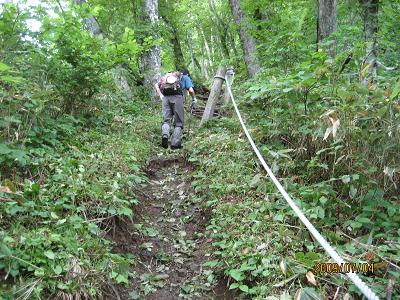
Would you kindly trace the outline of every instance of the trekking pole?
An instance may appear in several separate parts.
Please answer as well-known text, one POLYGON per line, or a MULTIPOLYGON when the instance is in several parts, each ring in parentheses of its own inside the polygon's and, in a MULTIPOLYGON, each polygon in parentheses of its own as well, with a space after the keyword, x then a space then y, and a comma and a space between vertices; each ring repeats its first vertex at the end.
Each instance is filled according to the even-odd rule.
POLYGON ((193 117, 194 104, 192 100, 192 102, 190 108, 190 116, 189 120, 188 124, 189 122, 189 129, 188 127, 189 134, 189 138, 191 133, 191 125, 193 117))
POLYGON ((190 114, 193 115, 194 107, 194 102, 192 101, 190 108, 190 114))

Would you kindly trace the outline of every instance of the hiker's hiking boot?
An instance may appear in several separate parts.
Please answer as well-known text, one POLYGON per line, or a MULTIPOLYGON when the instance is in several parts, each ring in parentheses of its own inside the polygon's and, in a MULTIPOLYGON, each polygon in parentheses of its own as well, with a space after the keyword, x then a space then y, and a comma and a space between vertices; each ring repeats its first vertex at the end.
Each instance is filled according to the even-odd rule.
POLYGON ((182 127, 177 126, 176 128, 175 126, 171 139, 171 149, 177 149, 182 148, 181 144, 182 136, 182 127))
POLYGON ((168 135, 163 135, 162 138, 162 144, 161 144, 163 148, 168 148, 168 135))

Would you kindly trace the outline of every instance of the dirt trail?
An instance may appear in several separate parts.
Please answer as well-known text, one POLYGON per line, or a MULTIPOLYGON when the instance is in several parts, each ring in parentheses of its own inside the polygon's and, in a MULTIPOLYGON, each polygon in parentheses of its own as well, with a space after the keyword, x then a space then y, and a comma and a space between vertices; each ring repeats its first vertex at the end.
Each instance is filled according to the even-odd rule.
POLYGON ((114 250, 119 253, 132 253, 137 264, 131 271, 133 275, 129 287, 117 286, 107 293, 111 299, 155 299, 159 300, 170 299, 234 299, 233 295, 226 291, 226 284, 220 282, 213 289, 211 273, 202 267, 212 253, 211 242, 204 235, 205 228, 209 220, 209 211, 202 208, 191 187, 190 176, 191 166, 187 164, 181 156, 175 155, 171 156, 158 156, 151 160, 147 168, 148 183, 143 189, 134 192, 139 196, 140 203, 134 209, 134 224, 120 224, 119 228, 115 233, 113 238, 117 245, 114 250))

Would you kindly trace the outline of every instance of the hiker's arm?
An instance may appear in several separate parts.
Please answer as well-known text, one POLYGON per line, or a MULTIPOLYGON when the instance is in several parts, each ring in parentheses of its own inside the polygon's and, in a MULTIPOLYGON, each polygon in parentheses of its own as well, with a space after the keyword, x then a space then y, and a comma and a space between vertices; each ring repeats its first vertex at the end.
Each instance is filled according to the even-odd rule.
POLYGON ((184 89, 186 89, 189 93, 190 94, 192 99, 195 99, 195 93, 193 88, 193 84, 189 76, 184 76, 183 79, 183 85, 184 89))
POLYGON ((192 98, 191 111, 192 114, 193 109, 197 108, 196 107, 197 101, 193 87, 190 87, 188 90, 188 91, 192 98))
POLYGON ((164 95, 162 94, 158 84, 157 82, 154 86, 156 91, 160 98, 164 97, 164 95))

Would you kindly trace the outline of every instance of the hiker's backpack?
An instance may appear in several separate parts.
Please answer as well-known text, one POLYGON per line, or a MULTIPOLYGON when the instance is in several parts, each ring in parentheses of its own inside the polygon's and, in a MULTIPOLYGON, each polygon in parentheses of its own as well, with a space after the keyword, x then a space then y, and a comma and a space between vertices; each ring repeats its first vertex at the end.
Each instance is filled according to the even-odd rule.
POLYGON ((161 78, 160 85, 160 90, 163 95, 168 95, 166 96, 173 95, 181 95, 182 91, 181 76, 176 74, 177 73, 167 73, 166 75, 161 78))

